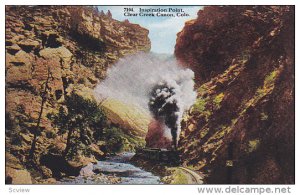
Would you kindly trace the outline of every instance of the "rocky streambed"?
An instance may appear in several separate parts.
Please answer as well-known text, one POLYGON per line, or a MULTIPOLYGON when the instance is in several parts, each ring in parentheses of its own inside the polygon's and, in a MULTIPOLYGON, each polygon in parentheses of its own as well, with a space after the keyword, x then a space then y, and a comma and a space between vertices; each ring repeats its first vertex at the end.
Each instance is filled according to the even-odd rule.
POLYGON ((96 164, 90 164, 82 169, 80 173, 80 176, 76 177, 72 177, 64 178, 57 182, 59 184, 162 184, 159 177, 134 165, 130 163, 130 159, 134 156, 134 153, 125 152, 115 156, 109 157, 105 161, 100 161, 96 164))

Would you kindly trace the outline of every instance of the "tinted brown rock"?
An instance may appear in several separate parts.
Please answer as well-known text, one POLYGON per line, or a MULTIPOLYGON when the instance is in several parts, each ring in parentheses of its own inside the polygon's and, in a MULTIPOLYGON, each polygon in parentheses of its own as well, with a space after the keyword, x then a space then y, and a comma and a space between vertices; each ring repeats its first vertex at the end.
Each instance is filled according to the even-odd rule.
POLYGON ((294 162, 295 158, 294 95, 294 13, 294 6, 209 6, 198 12, 198 18, 186 23, 185 27, 178 35, 175 51, 176 56, 181 62, 195 71, 198 96, 197 101, 182 124, 183 129, 179 143, 184 164, 192 165, 197 169, 208 174, 206 183, 270 183, 295 183, 295 166, 294 162), (233 160, 233 168, 227 167, 228 160, 233 160), (196 121, 195 127, 189 126, 196 121))
MULTIPOLYGON (((21 127, 22 134, 20 146, 10 145, 11 140, 7 139, 7 146, 24 164, 33 137, 28 137, 36 125, 34 121, 38 118, 42 103, 41 92, 43 91, 48 74, 50 75, 46 97, 47 101, 44 106, 40 127, 41 133, 37 140, 36 159, 52 148, 57 152, 62 152, 65 147, 65 136, 61 136, 62 140, 55 137, 46 137, 47 131, 54 135, 58 132, 53 128, 50 120, 46 117, 48 113, 57 112, 66 95, 73 91, 87 98, 93 98, 93 88, 106 76, 106 70, 122 56, 141 51, 150 51, 149 31, 137 25, 118 21, 106 15, 102 15, 89 7, 81 6, 6 6, 6 96, 6 111, 14 120, 18 117, 22 117, 26 124, 21 127), (130 31, 128 35, 125 31, 130 31)), ((88 159, 82 156, 79 164, 85 164, 95 160, 95 158, 88 159)), ((101 156, 102 151, 93 148, 96 155, 101 156)))

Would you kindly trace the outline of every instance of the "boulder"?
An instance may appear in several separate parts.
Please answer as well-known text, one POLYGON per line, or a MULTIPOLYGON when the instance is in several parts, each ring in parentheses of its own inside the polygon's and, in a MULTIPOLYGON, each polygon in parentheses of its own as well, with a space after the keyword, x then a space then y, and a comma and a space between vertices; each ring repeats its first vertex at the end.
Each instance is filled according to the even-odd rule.
POLYGON ((103 159, 105 157, 105 153, 99 149, 99 146, 95 144, 91 144, 89 147, 89 148, 92 152, 94 156, 98 159, 103 159))
POLYGON ((46 59, 51 59, 55 58, 64 62, 63 64, 63 68, 69 68, 72 58, 73 54, 66 48, 63 46, 56 48, 46 48, 42 50, 39 52, 40 56, 46 59))
POLYGON ((16 169, 8 167, 6 167, 6 177, 5 175, 6 184, 32 184, 32 179, 30 173, 25 169, 16 169))
POLYGON ((63 156, 56 154, 49 153, 42 156, 41 156, 40 160, 40 164, 47 167, 48 168, 52 171, 52 176, 56 178, 60 178, 62 174, 62 173, 67 175, 78 176, 82 166, 81 167, 77 166, 74 166, 66 160, 63 156))
POLYGON ((94 175, 93 169, 93 165, 94 164, 90 163, 89 164, 80 170, 80 176, 89 177, 93 175, 94 175))

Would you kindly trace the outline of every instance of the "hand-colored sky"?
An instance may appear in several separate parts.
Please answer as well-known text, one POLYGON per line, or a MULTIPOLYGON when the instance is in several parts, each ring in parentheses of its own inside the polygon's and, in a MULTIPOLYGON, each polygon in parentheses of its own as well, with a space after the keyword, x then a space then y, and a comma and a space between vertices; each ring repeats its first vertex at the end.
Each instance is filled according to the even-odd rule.
POLYGON ((151 51, 157 53, 162 53, 173 54, 176 40, 176 34, 181 31, 183 27, 185 22, 189 20, 197 18, 197 12, 204 7, 200 6, 98 6, 99 10, 103 10, 105 14, 110 9, 113 18, 122 21, 128 19, 132 23, 140 24, 142 26, 150 30, 149 36, 151 41, 151 51), (183 8, 184 12, 190 14, 186 17, 150 17, 134 16, 136 17, 128 16, 124 16, 124 7, 133 7, 136 13, 141 8, 183 8))

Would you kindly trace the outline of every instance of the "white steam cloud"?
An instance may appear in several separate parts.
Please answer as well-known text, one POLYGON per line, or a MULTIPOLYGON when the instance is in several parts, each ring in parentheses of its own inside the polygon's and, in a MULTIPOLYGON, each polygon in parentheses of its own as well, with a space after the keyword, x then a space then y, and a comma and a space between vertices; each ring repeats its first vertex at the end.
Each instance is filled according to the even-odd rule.
POLYGON ((162 107, 167 104, 172 102, 175 103, 178 109, 174 113, 176 116, 177 131, 176 135, 179 136, 180 130, 180 123, 183 113, 193 105, 196 99, 196 93, 194 90, 194 72, 189 69, 181 67, 174 59, 161 56, 149 53, 140 53, 120 59, 115 65, 108 70, 106 79, 95 88, 95 94, 98 99, 111 98, 130 104, 135 104, 143 108, 148 111, 153 115, 156 115, 149 110, 149 104, 156 97, 161 97, 165 98, 165 103, 162 107), (160 88, 159 90, 154 88, 158 86, 162 86, 172 89, 172 94, 166 89, 160 88), (153 89, 156 89, 155 94, 153 97, 153 89))

